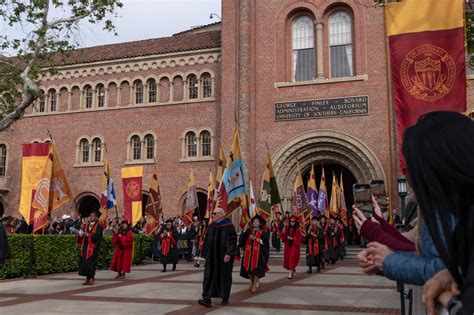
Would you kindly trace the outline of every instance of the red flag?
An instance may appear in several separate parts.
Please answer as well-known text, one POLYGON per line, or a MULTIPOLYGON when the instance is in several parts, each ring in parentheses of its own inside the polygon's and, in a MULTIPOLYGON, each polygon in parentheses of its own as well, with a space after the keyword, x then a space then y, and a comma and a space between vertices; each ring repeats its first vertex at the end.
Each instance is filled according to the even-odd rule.
MULTIPOLYGON (((399 3, 390 3, 385 5, 385 13, 390 52, 391 69, 398 134, 398 143, 400 147, 405 129, 416 123, 420 116, 428 112, 443 110, 461 112, 466 111, 466 83, 464 37, 464 0, 407 0, 399 3)), ((400 168, 404 171, 404 160, 400 154, 400 168)))

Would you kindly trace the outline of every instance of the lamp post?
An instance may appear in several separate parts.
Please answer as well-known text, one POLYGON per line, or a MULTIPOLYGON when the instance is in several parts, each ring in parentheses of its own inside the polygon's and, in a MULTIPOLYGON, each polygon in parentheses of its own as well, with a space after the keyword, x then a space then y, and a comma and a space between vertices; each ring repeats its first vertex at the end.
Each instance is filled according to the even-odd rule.
MULTIPOLYGON (((405 198, 407 195, 407 185, 406 178, 402 176, 401 176, 397 179, 398 185, 398 193, 400 197, 401 201, 400 210, 400 218, 403 223, 403 219, 405 214, 405 198)), ((405 293, 404 284, 401 282, 397 282, 398 289, 400 293, 401 305, 401 315, 405 315, 405 293)))
POLYGON ((405 177, 401 176, 400 176, 397 181, 398 183, 398 192, 401 199, 400 214, 400 218, 403 222, 403 219, 405 215, 405 199, 407 195, 407 182, 405 177))

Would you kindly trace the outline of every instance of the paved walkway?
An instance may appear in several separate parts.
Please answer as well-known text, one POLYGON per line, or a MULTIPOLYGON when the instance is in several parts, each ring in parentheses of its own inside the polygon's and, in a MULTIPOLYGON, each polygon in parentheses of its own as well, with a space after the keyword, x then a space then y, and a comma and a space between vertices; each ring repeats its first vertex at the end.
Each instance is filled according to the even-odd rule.
POLYGON ((281 260, 273 259, 269 262, 271 270, 261 282, 261 286, 255 295, 247 291, 248 282, 238 275, 239 265, 234 268, 232 292, 229 306, 225 307, 220 306, 220 299, 214 300, 214 307, 210 309, 197 305, 196 300, 200 297, 203 269, 194 268, 192 264, 179 264, 176 272, 160 273, 161 266, 157 264, 135 266, 126 280, 112 280, 116 274, 109 271, 99 271, 95 286, 82 286, 83 278, 74 273, 46 276, 33 279, 20 279, 0 282, 0 314, 101 314, 256 314, 291 315, 302 314, 343 315, 366 314, 399 314, 399 301, 394 282, 377 276, 369 277, 362 274, 353 259, 344 260, 318 274, 307 275, 306 268, 302 263, 298 268, 296 277, 291 280, 287 279, 287 273, 281 266, 281 260))

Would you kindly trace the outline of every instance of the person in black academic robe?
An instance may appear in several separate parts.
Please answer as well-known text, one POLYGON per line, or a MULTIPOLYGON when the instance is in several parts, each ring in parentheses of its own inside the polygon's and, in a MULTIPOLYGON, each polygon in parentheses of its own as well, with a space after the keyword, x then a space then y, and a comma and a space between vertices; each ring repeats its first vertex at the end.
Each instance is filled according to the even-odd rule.
POLYGON ((232 282, 232 274, 234 258, 240 254, 237 245, 237 235, 234 227, 230 221, 225 218, 225 211, 221 208, 215 208, 212 213, 213 222, 209 226, 203 246, 203 254, 206 258, 205 265, 203 286, 202 299, 197 300, 199 304, 208 307, 212 307, 211 298, 222 298, 222 305, 228 305, 232 282))
POLYGON ((326 227, 325 231, 328 248, 327 253, 328 253, 327 257, 331 264, 335 264, 335 263, 337 259, 336 252, 336 248, 337 242, 336 244, 335 230, 334 219, 335 218, 331 217, 330 222, 326 227))
POLYGON ((162 272, 167 272, 167 264, 173 264, 173 268, 172 271, 175 271, 178 260, 178 251, 177 247, 178 233, 173 227, 173 220, 167 220, 165 225, 158 234, 161 246, 161 256, 160 261, 163 266, 162 272))
POLYGON ((307 273, 312 274, 312 268, 314 265, 317 269, 317 272, 320 272, 321 266, 321 257, 320 252, 324 250, 324 246, 322 249, 320 246, 320 239, 324 237, 323 231, 319 226, 318 217, 313 217, 309 226, 307 230, 306 237, 306 263, 308 267, 307 273))
POLYGON ((4 218, 0 217, 0 265, 4 264, 6 260, 10 259, 10 249, 6 232, 6 230, 3 224, 3 219, 4 218))
POLYGON ((269 255, 269 233, 262 229, 266 222, 261 216, 257 215, 250 221, 252 226, 240 235, 239 244, 239 248, 242 248, 243 252, 243 257, 241 265, 240 275, 245 278, 250 280, 249 292, 255 293, 259 285, 259 278, 264 277, 267 270, 267 266, 269 255))
POLYGON ((89 215, 89 222, 80 229, 76 237, 80 252, 79 263, 79 275, 86 276, 86 280, 82 285, 93 285, 95 282, 95 276, 96 266, 103 230, 101 226, 98 222, 99 213, 94 211, 89 215))
POLYGON ((277 217, 271 222, 271 235, 272 247, 276 249, 277 252, 280 252, 281 247, 280 232, 280 218, 279 213, 277 213, 277 217))

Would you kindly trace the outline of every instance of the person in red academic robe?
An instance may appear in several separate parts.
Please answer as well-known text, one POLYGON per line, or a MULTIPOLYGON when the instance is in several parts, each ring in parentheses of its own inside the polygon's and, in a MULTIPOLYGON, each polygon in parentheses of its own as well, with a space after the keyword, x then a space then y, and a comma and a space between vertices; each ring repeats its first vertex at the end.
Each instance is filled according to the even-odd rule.
POLYGON ((289 271, 288 279, 292 279, 294 277, 296 270, 296 266, 298 265, 300 258, 300 247, 302 239, 302 235, 299 229, 298 219, 294 214, 290 218, 289 223, 285 225, 281 233, 281 238, 284 243, 284 263, 283 267, 289 271))
POLYGON ((120 228, 118 227, 115 228, 114 233, 112 237, 112 243, 116 246, 114 252, 110 269, 111 270, 119 273, 114 279, 125 279, 125 273, 130 273, 133 256, 133 234, 131 230, 130 226, 127 220, 122 220, 120 228))

